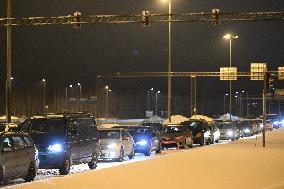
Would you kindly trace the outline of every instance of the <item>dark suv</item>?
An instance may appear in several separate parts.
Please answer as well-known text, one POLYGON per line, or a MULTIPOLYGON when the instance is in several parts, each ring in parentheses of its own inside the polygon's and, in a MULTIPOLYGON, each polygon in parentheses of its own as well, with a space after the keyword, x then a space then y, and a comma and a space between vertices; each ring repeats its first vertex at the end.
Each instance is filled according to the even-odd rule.
POLYGON ((199 144, 202 146, 203 146, 205 142, 208 146, 210 143, 214 143, 214 139, 213 132, 211 128, 208 124, 206 120, 205 120, 199 119, 201 120, 192 120, 186 121, 181 123, 181 125, 185 125, 186 127, 192 131, 193 139, 194 144, 199 144))
POLYGON ((31 138, 27 134, 21 133, 0 133, 0 143, 1 147, 0 156, 0 182, 5 183, 9 180, 21 178, 28 182, 33 181, 36 175, 38 168, 38 153, 36 148, 31 138))
POLYGON ((60 175, 65 175, 69 173, 71 165, 83 163, 88 163, 89 168, 92 169, 96 168, 99 151, 99 145, 98 130, 94 118, 88 114, 82 113, 76 114, 65 114, 48 116, 44 118, 27 119, 21 126, 20 130, 24 132, 29 133, 34 141, 39 152, 39 168, 48 169, 59 169, 60 175))

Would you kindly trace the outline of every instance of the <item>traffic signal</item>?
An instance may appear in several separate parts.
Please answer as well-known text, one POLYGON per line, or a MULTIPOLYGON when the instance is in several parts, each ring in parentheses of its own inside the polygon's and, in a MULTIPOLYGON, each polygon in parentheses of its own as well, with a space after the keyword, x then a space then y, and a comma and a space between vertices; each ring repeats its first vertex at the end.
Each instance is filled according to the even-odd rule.
POLYGON ((266 72, 266 77, 265 75, 266 83, 266 90, 268 94, 270 91, 270 87, 272 86, 272 82, 275 80, 271 77, 271 74, 266 72))
POLYGON ((214 25, 218 25, 220 22, 220 9, 212 9, 212 22, 214 25))
POLYGON ((149 26, 149 22, 150 18, 149 19, 150 15, 150 11, 145 10, 143 11, 142 12, 142 18, 143 26, 145 27, 149 26))
POLYGON ((77 11, 75 12, 74 13, 74 22, 73 27, 76 28, 81 28, 81 22, 80 24, 81 20, 82 13, 78 11, 77 11))

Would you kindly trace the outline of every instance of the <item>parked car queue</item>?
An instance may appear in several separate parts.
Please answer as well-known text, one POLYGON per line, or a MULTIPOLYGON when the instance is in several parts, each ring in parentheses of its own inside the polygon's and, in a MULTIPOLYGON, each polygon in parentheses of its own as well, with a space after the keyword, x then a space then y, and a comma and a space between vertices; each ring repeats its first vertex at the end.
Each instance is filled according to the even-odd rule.
POLYGON ((44 117, 38 117, 27 119, 16 128, 13 125, 13 133, 6 129, 0 135, 0 182, 5 183, 9 180, 22 178, 26 181, 33 181, 36 175, 38 169, 58 169, 60 174, 64 175, 68 174, 72 165, 87 163, 90 169, 95 169, 99 161, 124 161, 124 157, 131 159, 135 158, 135 153, 142 153, 146 156, 150 156, 152 152, 161 153, 161 149, 166 149, 174 147, 178 149, 192 148, 195 143, 201 146, 217 143, 221 140, 236 140, 242 137, 250 136, 257 133, 261 127, 261 124, 255 126, 254 122, 233 122, 219 121, 212 123, 199 119, 197 120, 193 119, 177 124, 173 124, 161 127, 161 124, 145 124, 138 126, 119 126, 109 129, 98 129, 94 118, 86 113, 52 115, 44 117))

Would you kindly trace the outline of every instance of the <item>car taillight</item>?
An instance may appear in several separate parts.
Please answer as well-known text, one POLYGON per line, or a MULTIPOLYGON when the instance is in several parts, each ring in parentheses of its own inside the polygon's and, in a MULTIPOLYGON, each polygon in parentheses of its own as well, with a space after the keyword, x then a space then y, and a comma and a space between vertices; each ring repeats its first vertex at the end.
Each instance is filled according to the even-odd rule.
POLYGON ((175 138, 177 139, 175 140, 180 140, 184 137, 180 136, 175 138))

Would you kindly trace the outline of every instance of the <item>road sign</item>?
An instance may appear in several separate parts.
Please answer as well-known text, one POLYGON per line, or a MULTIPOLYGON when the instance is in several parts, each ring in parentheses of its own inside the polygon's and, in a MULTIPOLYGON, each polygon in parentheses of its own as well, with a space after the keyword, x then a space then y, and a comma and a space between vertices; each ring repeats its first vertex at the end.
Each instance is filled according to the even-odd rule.
POLYGON ((284 67, 278 67, 278 79, 280 80, 284 80, 284 67))
POLYGON ((264 78, 264 72, 268 71, 267 70, 266 63, 251 63, 251 80, 263 80, 264 78))
POLYGON ((220 70, 220 80, 237 80, 237 67, 221 67, 220 70))

